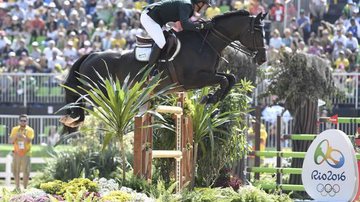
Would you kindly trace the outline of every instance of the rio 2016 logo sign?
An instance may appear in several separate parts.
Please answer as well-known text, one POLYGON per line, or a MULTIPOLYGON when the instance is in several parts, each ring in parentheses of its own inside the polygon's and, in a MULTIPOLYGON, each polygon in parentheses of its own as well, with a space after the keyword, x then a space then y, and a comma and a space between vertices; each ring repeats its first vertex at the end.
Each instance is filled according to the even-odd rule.
POLYGON ((329 141, 327 139, 323 139, 318 145, 315 151, 314 156, 314 162, 318 165, 320 165, 325 162, 330 166, 333 168, 340 168, 344 165, 345 161, 344 155, 339 150, 335 149, 329 145, 329 141))

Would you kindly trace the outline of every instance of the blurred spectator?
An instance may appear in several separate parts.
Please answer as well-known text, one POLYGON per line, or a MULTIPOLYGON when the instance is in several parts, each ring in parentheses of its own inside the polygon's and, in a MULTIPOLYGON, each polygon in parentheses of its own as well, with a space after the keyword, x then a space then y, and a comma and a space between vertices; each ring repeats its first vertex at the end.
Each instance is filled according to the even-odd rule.
POLYGON ((42 35, 45 27, 45 22, 40 18, 40 14, 38 13, 35 14, 35 20, 34 18, 31 22, 32 28, 31 34, 32 32, 32 36, 31 40, 33 41, 37 40, 37 37, 42 35))
POLYGON ((347 37, 345 43, 345 48, 346 48, 352 51, 353 52, 355 52, 358 48, 358 42, 357 38, 353 37, 353 33, 352 32, 348 32, 347 35, 347 37))
POLYGON ((351 32, 353 37, 359 38, 359 34, 360 34, 358 31, 358 25, 356 23, 355 19, 353 18, 350 19, 350 24, 348 28, 347 29, 347 33, 351 32))
POLYGON ((91 42, 87 40, 88 41, 84 41, 84 47, 80 49, 78 53, 79 53, 79 57, 80 56, 91 53, 93 50, 93 48, 91 46, 91 42))
POLYGON ((115 37, 112 42, 112 48, 118 47, 116 48, 121 49, 125 49, 126 47, 126 43, 127 43, 126 39, 122 36, 120 32, 116 32, 115 37))
POLYGON ((312 44, 309 48, 307 52, 307 53, 315 55, 320 56, 324 53, 323 50, 322 46, 320 45, 320 41, 316 38, 315 38, 312 43, 312 44))
POLYGON ((333 38, 333 43, 334 49, 338 49, 338 44, 342 43, 340 44, 345 45, 347 39, 346 36, 344 36, 341 28, 337 28, 336 33, 336 34, 333 38))
POLYGON ((16 50, 16 52, 15 52, 17 56, 19 56, 23 53, 25 52, 27 56, 28 54, 29 56, 29 52, 26 46, 25 39, 21 38, 20 41, 19 46, 16 50))
POLYGON ((300 11, 300 16, 297 20, 297 24, 299 29, 298 29, 301 34, 302 32, 302 36, 305 42, 309 39, 311 31, 311 24, 310 20, 308 16, 305 16, 305 12, 302 8, 300 11))
POLYGON ((111 49, 112 40, 113 40, 111 31, 107 31, 105 36, 106 37, 102 38, 102 50, 106 50, 111 49))
POLYGON ((316 20, 320 22, 320 20, 322 20, 327 9, 327 1, 325 0, 311 0, 310 3, 309 7, 311 14, 315 19, 316 20))
POLYGON ((230 11, 231 8, 230 7, 228 4, 228 1, 226 0, 220 0, 219 8, 221 13, 224 13, 230 11))
POLYGON ((69 40, 67 43, 66 47, 64 48, 63 53, 64 57, 66 57, 70 59, 71 63, 72 64, 78 57, 77 49, 74 46, 74 45, 73 41, 69 40))
POLYGON ((205 15, 206 19, 211 19, 215 16, 221 14, 221 11, 219 7, 215 5, 212 6, 207 8, 205 12, 205 15))
POLYGON ((14 16, 18 17, 16 18, 22 20, 25 18, 25 11, 21 8, 20 8, 18 4, 15 4, 13 9, 12 9, 10 13, 12 17, 13 16, 14 18, 14 16))
POLYGON ((103 22, 106 24, 110 23, 110 21, 112 17, 113 13, 112 8, 110 2, 109 3, 105 3, 102 5, 97 5, 96 8, 97 11, 96 12, 99 20, 105 21, 103 22))
POLYGON ((107 29, 105 25, 104 21, 100 20, 98 24, 98 26, 95 30, 95 31, 92 36, 91 41, 93 41, 96 36, 99 36, 100 38, 104 38, 106 33, 107 29))
POLYGON ((32 51, 31 49, 30 57, 31 57, 36 60, 40 58, 42 52, 40 48, 39 47, 39 43, 37 41, 33 41, 35 42, 32 42, 32 51))
POLYGON ((57 66, 55 65, 60 65, 61 70, 62 69, 66 67, 66 63, 64 58, 60 56, 59 56, 57 51, 53 50, 52 53, 52 57, 48 59, 48 68, 51 72, 55 72, 56 71, 55 67, 57 66))
POLYGON ((53 52, 56 51, 57 53, 57 55, 62 55, 62 51, 61 51, 56 47, 55 46, 55 41, 51 40, 48 43, 48 47, 44 48, 43 52, 45 55, 45 57, 49 59, 53 57, 53 52))
POLYGON ((130 21, 128 17, 123 9, 121 9, 115 13, 117 14, 116 15, 114 19, 114 23, 117 27, 118 28, 120 29, 123 23, 128 24, 130 23, 130 21))
POLYGON ((6 36, 6 32, 2 30, 0 30, 0 50, 4 48, 5 47, 7 43, 11 43, 10 38, 9 40, 6 36))
POLYGON ((284 24, 283 22, 284 18, 284 7, 280 0, 274 0, 274 4, 275 4, 271 9, 269 15, 270 13, 270 18, 272 21, 271 28, 273 32, 276 28, 281 34, 283 32, 284 24))
MULTIPOLYGON (((249 11, 251 15, 256 15, 262 12, 263 13, 265 13, 265 9, 264 8, 260 3, 258 0, 250 0, 250 2, 249 11)), ((281 30, 283 29, 278 29, 281 30)), ((277 12, 279 12, 278 10, 277 12)))
POLYGON ((285 46, 290 48, 292 43, 293 38, 292 38, 291 34, 291 30, 288 28, 287 27, 284 31, 284 38, 283 36, 282 41, 285 46))
POLYGON ((5 45, 5 47, 1 48, 0 51, 0 58, 4 58, 2 59, 7 60, 9 58, 9 54, 10 52, 14 52, 14 51, 11 47, 11 42, 9 41, 7 41, 5 45))
POLYGON ((8 58, 5 62, 5 66, 7 70, 7 72, 17 72, 18 70, 19 61, 17 57, 16 56, 15 52, 10 52, 8 56, 8 58))
POLYGON ((349 66, 350 64, 348 59, 346 57, 345 59, 345 54, 343 50, 342 49, 339 53, 339 56, 336 60, 334 64, 335 64, 335 68, 338 70, 342 70, 344 71, 349 68, 349 66))
POLYGON ((332 41, 330 39, 328 30, 323 30, 322 32, 322 36, 320 40, 320 43, 324 51, 325 52, 329 54, 332 52, 332 41))
POLYGON ((284 45, 284 44, 281 37, 280 38, 280 34, 278 30, 276 28, 273 32, 272 37, 271 36, 269 44, 270 48, 280 49, 280 47, 284 45))
POLYGON ((317 37, 315 32, 311 32, 310 37, 307 42, 307 43, 308 46, 312 46, 314 42, 317 38, 317 37))
POLYGON ((134 4, 134 9, 140 11, 142 11, 144 7, 145 7, 149 4, 144 0, 137 0, 139 1, 135 1, 134 4))

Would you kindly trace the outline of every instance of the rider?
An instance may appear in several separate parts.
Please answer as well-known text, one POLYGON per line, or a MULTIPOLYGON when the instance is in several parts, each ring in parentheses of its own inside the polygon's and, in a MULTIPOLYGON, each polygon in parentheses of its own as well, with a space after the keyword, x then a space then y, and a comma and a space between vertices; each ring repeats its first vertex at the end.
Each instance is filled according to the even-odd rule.
POLYGON ((212 21, 203 22, 199 23, 192 22, 190 19, 194 14, 198 12, 204 7, 210 6, 210 0, 166 0, 164 1, 156 2, 146 7, 142 13, 140 19, 142 25, 149 35, 155 42, 153 46, 149 61, 149 66, 154 65, 160 56, 161 50, 165 45, 166 43, 165 37, 163 33, 162 28, 166 23, 171 22, 175 22, 180 21, 183 30, 198 31, 202 29, 209 29, 213 27, 212 21))

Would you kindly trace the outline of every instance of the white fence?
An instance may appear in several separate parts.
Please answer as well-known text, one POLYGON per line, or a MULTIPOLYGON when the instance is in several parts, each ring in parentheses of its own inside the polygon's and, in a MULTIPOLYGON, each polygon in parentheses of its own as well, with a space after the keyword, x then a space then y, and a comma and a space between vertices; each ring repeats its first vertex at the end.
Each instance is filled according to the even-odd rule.
MULTIPOLYGON (((341 123, 335 124, 328 122, 319 122, 318 125, 318 134, 328 129, 338 129, 342 131, 346 134, 352 136, 350 135, 355 135, 357 131, 357 128, 360 127, 360 124, 354 123, 341 123)), ((262 116, 262 123, 266 130, 268 135, 266 143, 266 147, 272 148, 276 148, 277 135, 276 137, 277 126, 276 121, 266 121, 262 116)), ((291 118, 290 120, 282 119, 281 128, 281 135, 289 135, 293 134, 292 131, 292 127, 293 121, 291 118)), ((291 147, 291 141, 285 140, 284 139, 282 147, 291 147)))
POLYGON ((20 73, 2 73, 0 76, 0 102, 2 103, 19 104, 23 104, 25 107, 29 104, 53 103, 64 103, 65 99, 64 90, 59 84, 62 82, 60 80, 63 75, 59 74, 41 73, 34 73, 30 74, 20 73))
MULTIPOLYGON (((0 178, 5 178, 5 185, 8 186, 11 184, 11 179, 13 178, 12 167, 12 156, 13 155, 9 154, 4 158, 0 158, 0 164, 5 164, 5 172, 0 172, 0 178)), ((30 160, 31 164, 44 164, 47 162, 46 159, 42 158, 31 158, 30 160)), ((34 177, 37 173, 35 172, 30 172, 30 177, 34 177)))
MULTIPOLYGON (((28 125, 32 127, 34 129, 35 135, 33 142, 33 144, 47 143, 47 138, 49 135, 51 127, 55 127, 57 131, 61 129, 61 124, 59 120, 61 116, 51 115, 47 115, 35 116, 31 115, 29 116, 28 117, 28 125)), ((20 123, 18 123, 19 116, 17 115, 0 115, 0 144, 8 144, 9 142, 9 135, 11 132, 12 127, 16 126, 20 123)))
MULTIPOLYGON (((21 104, 25 106, 29 104, 56 103, 65 103, 64 89, 58 85, 61 83, 63 75, 59 74, 41 73, 23 74, 25 73, 2 73, 0 76, 0 103, 21 104)), ((344 99, 333 98, 334 104, 345 104, 359 108, 359 81, 360 73, 333 73, 333 76, 335 84, 345 95, 344 99)), ((255 95, 259 95, 266 90, 269 80, 264 79, 256 88, 255 95)), ((265 103, 271 103, 271 98, 265 98, 265 103)), ((257 102, 257 96, 255 96, 255 102, 257 102)))

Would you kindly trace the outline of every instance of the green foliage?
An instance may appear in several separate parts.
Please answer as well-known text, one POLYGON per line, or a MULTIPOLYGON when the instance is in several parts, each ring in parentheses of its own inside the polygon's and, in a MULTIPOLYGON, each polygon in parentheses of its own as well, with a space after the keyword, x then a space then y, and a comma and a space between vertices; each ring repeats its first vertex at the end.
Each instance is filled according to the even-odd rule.
POLYGON ((153 187, 153 188, 150 193, 150 195, 154 198, 156 198, 158 202, 172 202, 179 201, 179 199, 173 195, 174 189, 175 191, 176 185, 178 183, 174 183, 167 188, 166 187, 164 181, 160 180, 157 183, 156 188, 153 187))
POLYGON ((249 57, 242 53, 230 47, 226 47, 223 51, 222 53, 225 60, 220 58, 218 71, 221 72, 228 72, 233 74, 240 80, 245 78, 255 83, 257 66, 256 65, 249 57))
POLYGON ((84 190, 88 192, 96 192, 98 191, 98 187, 97 183, 85 178, 76 178, 67 183, 57 180, 51 182, 43 183, 40 186, 41 189, 50 194, 54 194, 58 195, 65 196, 65 193, 70 193, 71 195, 75 195, 81 191, 84 190))
POLYGON ((285 103, 287 109, 293 114, 299 106, 297 100, 307 100, 316 101, 320 99, 328 100, 329 96, 333 95, 336 91, 331 73, 331 66, 329 62, 317 56, 303 53, 290 53, 284 52, 279 56, 279 60, 273 63, 270 76, 271 82, 268 88, 266 95, 275 95, 279 98, 275 102, 281 101, 285 103))
POLYGON ((11 196, 12 196, 11 192, 6 189, 7 188, 2 188, 0 196, 0 202, 6 202, 10 201, 11 196))
MULTIPOLYGON (((113 139, 119 142, 121 147, 122 155, 123 178, 125 178, 126 162, 126 158, 124 150, 124 136, 131 125, 132 125, 134 116, 139 113, 140 108, 156 97, 171 89, 171 85, 158 90, 155 93, 155 89, 158 88, 161 81, 161 74, 153 76, 150 80, 146 79, 150 76, 151 68, 143 68, 132 80, 129 74, 124 81, 112 77, 109 72, 105 77, 95 71, 99 79, 98 81, 104 81, 100 84, 83 75, 80 75, 86 79, 79 79, 86 87, 82 87, 78 90, 65 86, 69 90, 79 95, 88 103, 93 107, 90 108, 82 107, 77 103, 73 103, 69 104, 60 110, 79 107, 103 123, 105 127, 100 129, 105 133, 103 148, 107 147, 113 139)), ((104 62, 106 67, 108 66, 104 60, 104 62)))
POLYGON ((232 189, 230 188, 197 188, 192 192, 184 191, 182 194, 182 200, 180 201, 189 202, 213 202, 211 201, 226 202, 233 201, 239 197, 239 194, 232 189))
POLYGON ((54 181, 43 183, 40 185, 40 189, 44 190, 47 193, 52 194, 56 194, 60 195, 61 193, 61 192, 64 182, 63 182, 60 180, 54 180, 54 181))
MULTIPOLYGON (((244 117, 249 111, 249 103, 250 99, 247 95, 253 88, 250 81, 241 80, 223 101, 211 106, 200 105, 197 100, 193 101, 195 108, 193 120, 194 133, 194 137, 201 138, 194 140, 195 144, 199 140, 200 151, 198 151, 199 157, 197 161, 198 165, 197 182, 196 180, 198 186, 211 186, 219 175, 219 171, 227 164, 230 164, 240 158, 246 153, 247 149, 245 136, 243 134, 247 128, 244 117), (212 115, 215 110, 220 110, 220 114, 214 117, 212 115)), ((199 96, 200 97, 208 93, 205 88, 199 96)))
POLYGON ((110 193, 104 196, 101 200, 101 202, 124 202, 131 201, 131 195, 125 192, 119 191, 111 191, 110 193))

